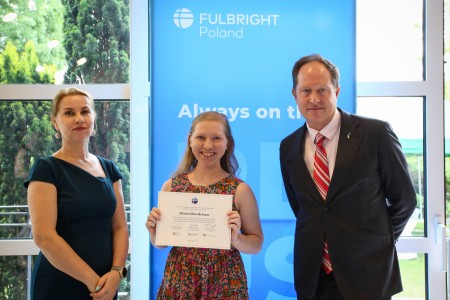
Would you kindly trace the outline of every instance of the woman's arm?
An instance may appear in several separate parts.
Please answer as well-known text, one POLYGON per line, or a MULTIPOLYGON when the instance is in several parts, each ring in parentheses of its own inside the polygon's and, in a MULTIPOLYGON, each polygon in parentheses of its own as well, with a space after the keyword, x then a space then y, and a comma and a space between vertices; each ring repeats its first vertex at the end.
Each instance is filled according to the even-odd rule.
MULTIPOLYGON (((111 223, 113 238, 113 257, 112 266, 116 266, 125 267, 128 253, 129 241, 128 228, 125 211, 121 180, 117 180, 113 185, 115 195, 117 203, 116 204, 116 209, 111 223)), ((121 277, 118 271, 113 270, 103 275, 97 284, 101 288, 98 292, 90 295, 95 299, 101 299, 106 295, 114 295, 119 288, 121 277)))
POLYGON ((117 180, 113 185, 117 203, 116 209, 113 218, 112 222, 113 242, 113 266, 125 266, 127 255, 128 257, 129 237, 128 228, 124 204, 124 199, 122 189, 122 185, 121 180, 117 180))
POLYGON ((28 204, 32 227, 33 238, 35 243, 52 265, 59 270, 84 283, 91 292, 95 291, 97 283, 100 277, 91 267, 80 258, 77 254, 56 231, 57 211, 57 194, 56 187, 49 183, 33 181, 29 183, 27 194, 28 204))
POLYGON ((231 244, 238 250, 244 253, 255 254, 261 250, 264 238, 263 236, 257 203, 255 196, 249 185, 243 182, 244 183, 239 184, 236 190, 235 197, 235 202, 238 212, 234 211, 229 213, 229 224, 232 231, 231 244))

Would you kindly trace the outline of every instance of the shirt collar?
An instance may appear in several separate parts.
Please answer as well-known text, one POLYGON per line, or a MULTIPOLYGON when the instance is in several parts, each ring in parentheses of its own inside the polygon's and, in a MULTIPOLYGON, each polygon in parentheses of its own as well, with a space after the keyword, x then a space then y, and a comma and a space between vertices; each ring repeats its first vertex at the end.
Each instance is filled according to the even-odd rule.
MULTIPOLYGON (((336 136, 340 127, 341 113, 337 110, 337 108, 332 119, 320 132, 323 135, 330 141, 334 139, 336 136)), ((310 137, 314 140, 314 138, 319 131, 316 130, 312 128, 306 123, 310 137)))

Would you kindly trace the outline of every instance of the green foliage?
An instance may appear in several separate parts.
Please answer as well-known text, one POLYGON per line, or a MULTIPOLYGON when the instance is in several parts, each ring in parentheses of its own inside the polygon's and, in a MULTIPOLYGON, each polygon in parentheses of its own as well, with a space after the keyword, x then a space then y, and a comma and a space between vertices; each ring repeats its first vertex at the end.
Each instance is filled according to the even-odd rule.
POLYGON ((64 45, 66 49, 68 69, 65 75, 65 83, 129 83, 129 0, 123 0, 97 1, 87 0, 74 1, 70 0, 63 0, 66 10, 64 30, 66 38, 64 45))
POLYGON ((416 258, 410 259, 400 259, 400 264, 401 274, 403 285, 403 291, 395 296, 395 298, 402 299, 426 299, 426 278, 425 255, 420 253, 418 253, 416 258))
MULTIPOLYGON (((125 83, 129 81, 129 0, 96 1, 92 0, 61 0, 41 0, 37 1, 19 0, 0 0, 0 17, 11 13, 11 22, 0 22, 0 84, 55 84, 56 71, 69 66, 65 76, 66 83, 125 83), (77 66, 77 61, 84 56, 87 60, 84 65, 77 66)), ((60 142, 53 137, 54 133, 49 117, 52 101, 35 101, 0 101, 0 205, 27 205, 26 190, 23 185, 31 167, 38 158, 50 155, 60 147, 60 142)), ((90 143, 92 153, 115 161, 123 176, 123 189, 126 203, 130 203, 129 138, 130 104, 126 101, 96 101, 97 119, 97 133, 90 143)), ((27 257, 0 257, 0 299, 26 299, 27 257)), ((0 238, 23 238, 32 236, 28 225, 11 227, 0 227, 0 238)), ((0 223, 29 223, 28 216, 16 214, 10 217, 0 217, 0 223)), ((129 281, 121 288, 129 290, 129 281)))
MULTIPOLYGON (((1 101, 0 106, 0 185, 1 205, 8 206, 27 205, 26 190, 23 183, 35 158, 51 154, 56 148, 55 141, 51 139, 53 132, 48 117, 51 105, 50 101, 1 101)), ((45 34, 51 36, 53 32, 41 32, 39 39, 36 26, 41 20, 29 17, 13 23, 0 22, 0 84, 33 84, 54 83, 58 53, 47 48, 45 34)), ((26 299, 27 283, 27 257, 19 256, 15 257, 0 257, 0 299, 26 299)), ((0 238, 27 238, 32 236, 28 224, 23 226, 0 226, 0 238)), ((14 10, 8 1, 3 1, 0 7, 0 15, 9 9, 21 18, 29 12, 19 13, 25 1, 14 1, 16 5, 14 10)), ((28 215, 14 214, 0 219, 0 223, 29 224, 28 215)), ((22 212, 21 208, 15 208, 8 212, 22 212)), ((49 1, 38 1, 40 5, 49 1)))
MULTIPOLYGON (((53 131, 48 115, 51 105, 51 101, 34 101, 30 102, 20 101, 2 101, 0 104, 0 151, 2 154, 0 158, 0 193, 3 197, 2 201, 2 205, 26 205, 26 191, 23 185, 24 180, 28 174, 30 167, 30 158, 50 155, 56 148, 55 142, 51 138, 53 131)), ((17 237, 18 231, 7 233, 0 231, 2 237, 17 237)))
POLYGON ((60 0, 41 0, 37 1, 21 0, 2 0, 0 7, 0 16, 4 16, 9 14, 13 17, 10 22, 0 22, 0 54, 6 47, 6 43, 10 42, 17 47, 19 52, 23 51, 28 41, 32 41, 36 46, 36 52, 42 64, 51 65, 55 65, 58 70, 62 69, 65 63, 64 58, 65 52, 62 46, 63 34, 62 30, 64 9, 60 0))
POLYGON ((34 43, 32 41, 28 41, 25 46, 23 52, 18 53, 17 48, 10 42, 7 43, 4 51, 0 55, 0 84, 6 84, 23 83, 27 84, 38 83, 55 83, 55 73, 56 67, 53 65, 47 65, 41 66, 39 58, 36 52, 34 43))
POLYGON ((0 63, 1 73, 0 82, 1 84, 8 83, 17 83, 17 76, 19 64, 19 55, 16 48, 12 43, 8 43, 4 51, 0 56, 0 63))
MULTIPOLYGON (((89 0, 62 0, 66 10, 64 21, 64 31, 66 38, 63 44, 66 50, 68 68, 65 74, 65 83, 125 83, 129 81, 129 4, 128 0, 95 1, 89 0), (85 63, 78 65, 80 59, 85 59, 85 63)), ((97 134, 92 139, 90 145, 92 153, 113 160, 118 166, 123 176, 123 190, 126 204, 130 203, 129 139, 130 113, 129 102, 110 102, 96 101, 97 121, 97 134)))
MULTIPOLYGON (((51 154, 56 148, 55 142, 51 138, 53 131, 47 115, 51 105, 50 101, 1 101, 0 106, 0 184, 1 205, 7 205, 14 206, 27 204, 26 193, 23 183, 35 158, 51 154)), ((26 299, 27 257, 18 256, 16 257, 0 257, 0 299, 26 299)), ((31 234, 28 224, 29 220, 27 215, 15 214, 1 218, 0 223, 26 224, 22 226, 12 226, 0 227, 0 238, 29 238, 31 234)), ((14 212, 24 211, 18 208, 9 211, 14 212)))
POLYGON ((27 299, 26 293, 27 289, 27 257, 21 256, 16 257, 12 256, 0 256, 0 274, 2 274, 0 280, 0 299, 4 299, 19 300, 27 299))
POLYGON ((125 199, 125 203, 130 204, 130 176, 129 167, 130 161, 129 152, 130 154, 129 143, 130 109, 129 102, 120 101, 96 102, 96 109, 98 117, 96 122, 97 128, 97 134, 91 138, 90 151, 95 154, 112 160, 116 163, 123 176, 123 191, 125 199))

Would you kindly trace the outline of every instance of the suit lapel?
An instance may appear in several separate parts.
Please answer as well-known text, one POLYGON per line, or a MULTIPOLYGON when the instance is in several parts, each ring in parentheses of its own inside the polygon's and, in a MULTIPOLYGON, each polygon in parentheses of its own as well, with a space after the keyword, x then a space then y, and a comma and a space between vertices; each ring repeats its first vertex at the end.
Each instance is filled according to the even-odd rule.
POLYGON ((331 179, 329 190, 327 195, 327 199, 332 199, 346 178, 349 170, 351 169, 353 162, 362 140, 362 134, 358 130, 358 123, 351 115, 338 109, 341 113, 341 124, 335 165, 332 178, 331 179))

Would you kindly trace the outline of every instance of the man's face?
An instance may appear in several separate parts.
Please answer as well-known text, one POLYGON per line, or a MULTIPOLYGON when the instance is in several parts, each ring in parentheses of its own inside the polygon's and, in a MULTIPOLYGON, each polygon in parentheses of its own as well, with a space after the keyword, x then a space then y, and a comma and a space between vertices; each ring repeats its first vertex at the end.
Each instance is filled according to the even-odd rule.
POLYGON ((319 62, 313 61, 302 66, 299 71, 297 77, 297 85, 292 91, 293 96, 302 115, 310 127, 319 131, 322 129, 331 121, 336 110, 337 100, 341 88, 335 88, 332 83, 330 74, 324 65, 319 62))

